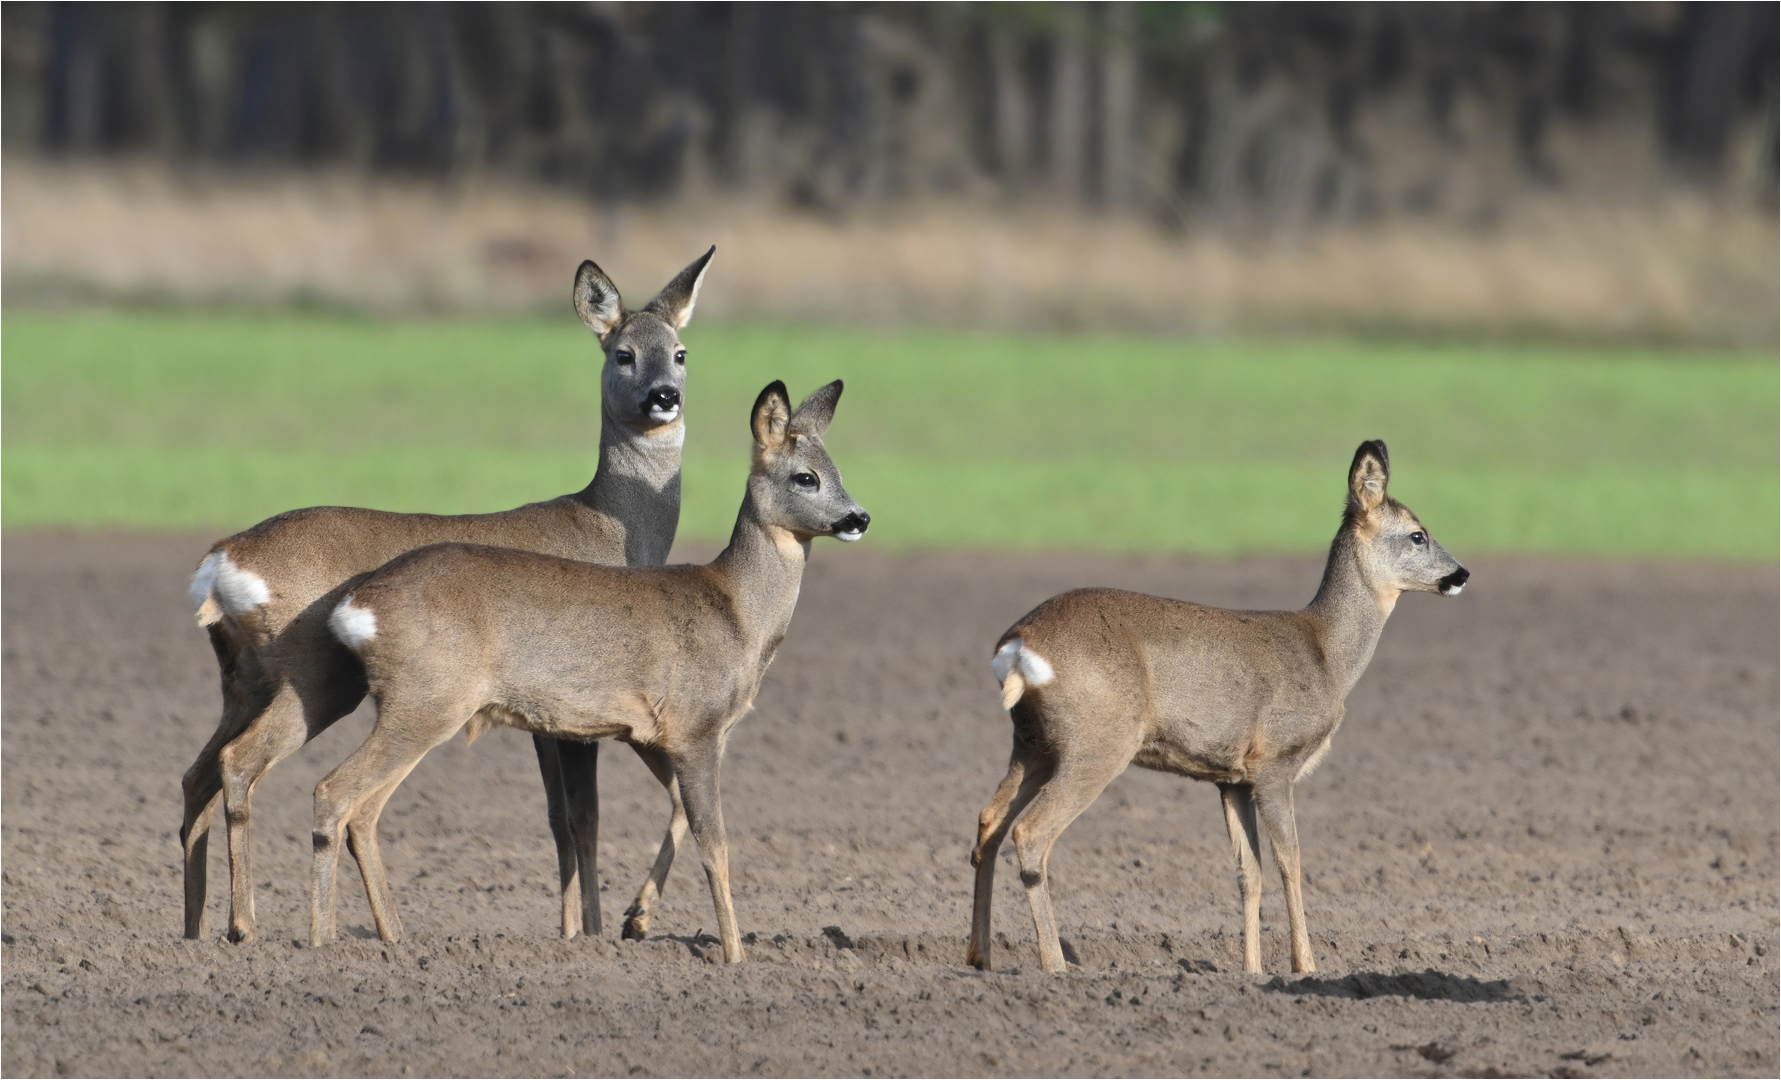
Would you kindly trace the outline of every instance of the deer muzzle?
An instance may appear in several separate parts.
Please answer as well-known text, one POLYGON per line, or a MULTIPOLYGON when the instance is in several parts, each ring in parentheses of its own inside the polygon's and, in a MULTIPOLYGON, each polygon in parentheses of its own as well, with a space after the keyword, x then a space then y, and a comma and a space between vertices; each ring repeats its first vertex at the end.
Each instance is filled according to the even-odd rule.
POLYGON ((853 542, 861 538, 869 527, 870 515, 862 509, 850 513, 833 524, 830 530, 837 538, 845 542, 853 542))
POLYGON ((653 422, 659 424, 670 423, 677 418, 681 409, 681 396, 678 389, 671 387, 658 387, 651 390, 646 396, 642 405, 642 411, 653 422))

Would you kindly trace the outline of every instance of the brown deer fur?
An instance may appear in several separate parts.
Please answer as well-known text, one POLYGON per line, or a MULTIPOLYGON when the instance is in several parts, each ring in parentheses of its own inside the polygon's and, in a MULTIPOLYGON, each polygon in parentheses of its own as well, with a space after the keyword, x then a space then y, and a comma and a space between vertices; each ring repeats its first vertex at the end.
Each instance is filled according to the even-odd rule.
MULTIPOLYGON (((577 313, 598 338, 604 353, 599 461, 592 482, 579 492, 499 513, 445 516, 323 506, 284 513, 214 545, 193 578, 192 596, 220 664, 224 709, 218 728, 184 776, 185 935, 204 937, 208 831, 212 808, 220 794, 227 819, 231 882, 230 940, 250 940, 255 930, 249 845, 252 791, 267 771, 358 705, 367 689, 362 666, 327 633, 326 621, 346 583, 417 547, 444 541, 478 542, 607 564, 660 565, 672 546, 679 515, 685 352, 677 333, 690 319, 713 249, 684 269, 642 310, 628 311, 609 277, 590 260, 578 268, 572 296, 577 313)), ((597 816, 594 782, 594 746, 536 739, 563 887, 562 933, 598 932, 600 923, 594 860, 597 816)), ((375 887, 382 888, 381 860, 371 833, 359 855, 375 887)), ((653 874, 633 910, 646 928, 649 905, 661 883, 653 874)), ((663 853, 668 860, 685 821, 677 806, 663 853)), ((645 760, 660 777, 665 766, 645 749, 645 760)))
MULTIPOLYGON (((366 741, 317 786, 315 800, 311 941, 318 946, 334 939, 335 880, 343 829, 363 869, 368 836, 393 790, 427 752, 476 720, 567 739, 619 739, 662 755, 676 781, 707 873, 726 962, 741 961, 742 947, 730 897, 727 850, 719 794, 719 768, 728 731, 748 710, 791 620, 812 538, 822 534, 857 540, 870 519, 849 497, 821 440, 842 390, 839 381, 820 388, 793 413, 781 382, 764 389, 751 412, 755 447, 746 494, 728 547, 708 566, 610 568, 536 553, 464 544, 436 545, 399 557, 352 587, 328 620, 335 635, 363 661, 379 717, 366 741)), ((388 941, 396 924, 385 889, 370 887, 376 871, 363 874, 379 932, 388 941)))
POLYGON ((1129 763, 1218 783, 1238 867, 1244 914, 1245 971, 1260 972, 1260 874, 1257 816, 1268 836, 1285 887, 1294 972, 1315 970, 1301 897, 1293 787, 1323 756, 1343 716, 1345 698, 1363 672, 1398 596, 1405 590, 1457 594, 1470 575, 1427 532, 1408 508, 1388 496, 1389 463, 1382 441, 1361 445, 1350 468, 1348 506, 1315 598, 1300 612, 1233 611, 1112 589, 1080 589, 1048 599, 1003 634, 992 662, 1015 726, 1009 771, 979 819, 974 907, 968 962, 988 968, 995 855, 1010 825, 1046 971, 1062 971, 1065 963, 1047 884, 1049 856, 1059 835, 1129 763))

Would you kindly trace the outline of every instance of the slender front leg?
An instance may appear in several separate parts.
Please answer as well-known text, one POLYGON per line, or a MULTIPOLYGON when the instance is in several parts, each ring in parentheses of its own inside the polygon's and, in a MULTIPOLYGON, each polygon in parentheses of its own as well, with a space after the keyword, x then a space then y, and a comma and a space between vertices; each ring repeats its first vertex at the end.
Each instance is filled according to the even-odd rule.
POLYGON ((971 862, 975 869, 975 880, 972 925, 967 954, 967 963, 981 971, 990 968, 993 888, 996 858, 1000 847, 1012 823, 1037 793, 1050 771, 1040 761, 1028 762, 1017 740, 1007 774, 980 815, 978 841, 971 854, 971 862))
POLYGON ((645 940, 651 925, 654 905, 662 894, 678 848, 688 829, 687 813, 672 763, 660 749, 633 744, 633 748, 666 790, 671 800, 671 818, 652 870, 627 912, 622 936, 629 940, 645 940))
MULTIPOLYGON (((597 862, 599 819, 597 777, 598 742, 558 740, 558 751, 562 778, 564 799, 568 812, 578 881, 580 929, 585 933, 598 936, 602 930, 597 862)), ((566 896, 564 919, 571 917, 566 896)))
POLYGON ((674 764, 691 831, 706 871, 726 963, 739 963, 744 959, 733 907, 729 878, 727 840, 722 814, 718 778, 718 752, 710 749, 692 757, 675 759, 674 764))
POLYGON ((1244 971, 1255 975, 1261 972, 1260 951, 1260 912, 1262 877, 1259 861, 1259 842, 1254 801, 1249 788, 1236 784, 1220 784, 1219 788, 1230 838, 1237 858, 1244 931, 1244 971))
POLYGON ((1300 859, 1291 783, 1281 783, 1256 790, 1256 801, 1263 827, 1267 833, 1283 883, 1291 935, 1292 967, 1295 973, 1316 971, 1302 903, 1300 859))
POLYGON ((565 939, 573 938, 580 930, 582 921, 578 863, 561 769, 558 740, 534 733, 533 740, 546 795, 548 819, 555 846, 558 861, 561 913, 561 936, 565 939))

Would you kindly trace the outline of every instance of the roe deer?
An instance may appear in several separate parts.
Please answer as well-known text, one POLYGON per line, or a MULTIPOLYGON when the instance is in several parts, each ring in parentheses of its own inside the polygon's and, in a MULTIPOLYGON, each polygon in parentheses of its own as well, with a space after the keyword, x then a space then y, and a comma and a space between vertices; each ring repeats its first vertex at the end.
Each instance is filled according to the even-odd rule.
MULTIPOLYGON (((436 545, 399 557, 354 586, 328 620, 336 637, 362 660, 379 718, 365 742, 316 787, 311 944, 334 939, 335 878, 343 828, 354 836, 353 853, 364 864, 364 843, 396 787, 428 751, 464 728, 501 724, 567 740, 619 739, 663 756, 676 783, 710 884, 726 963, 743 959, 729 889, 727 848, 719 796, 719 767, 728 731, 749 710, 792 617, 812 539, 822 534, 857 541, 870 518, 849 496, 821 440, 843 388, 838 380, 814 392, 793 413, 782 382, 763 389, 751 411, 754 453, 744 499, 728 547, 709 565, 619 569, 515 550, 460 544, 436 545)), ((386 895, 364 874, 376 924, 385 941, 396 923, 386 895)))
POLYGON ((1048 860, 1057 837, 1130 763, 1218 783, 1237 862, 1244 915, 1245 972, 1260 973, 1260 866, 1258 812, 1283 880, 1295 973, 1315 970, 1302 904, 1293 787, 1320 761, 1343 717, 1345 698, 1363 672, 1400 593, 1411 591, 1458 595, 1470 574, 1431 537, 1412 512, 1387 494, 1389 462, 1383 441, 1362 443, 1350 465, 1348 502, 1319 589, 1307 608, 1292 612, 1231 611, 1114 589, 1076 589, 1049 599, 1012 626, 998 641, 992 664, 1015 728, 1009 772, 982 813, 971 861, 977 870, 968 963, 989 967, 994 860, 1011 822, 1023 885, 1030 901, 1043 969, 1059 973, 1066 967, 1047 885, 1048 860))
MULTIPOLYGON (((328 634, 326 620, 344 584, 406 551, 445 540, 475 541, 602 563, 658 565, 665 561, 678 525, 686 353, 677 333, 690 320, 713 248, 680 272, 644 309, 629 312, 609 277, 590 260, 581 264, 574 281, 572 303, 603 349, 599 459, 592 481, 580 492, 498 513, 444 516, 324 506, 287 512, 215 544, 191 581, 191 596, 220 664, 224 709, 218 728, 184 776, 185 937, 204 937, 209 821, 220 793, 227 821, 231 884, 230 941, 247 941, 254 934, 254 898, 249 845, 252 794, 264 773, 357 706, 367 689, 361 665, 328 634)), ((564 744, 541 735, 535 739, 558 856, 564 937, 601 928, 594 860, 597 822, 593 745, 564 744)), ((381 858, 374 850, 358 852, 374 887, 382 887, 381 858)), ((664 847, 671 848, 685 828, 678 805, 664 847)), ((638 899, 647 926, 647 904, 661 886, 653 876, 638 899)), ((645 762, 667 786, 666 764, 644 749, 645 762)))

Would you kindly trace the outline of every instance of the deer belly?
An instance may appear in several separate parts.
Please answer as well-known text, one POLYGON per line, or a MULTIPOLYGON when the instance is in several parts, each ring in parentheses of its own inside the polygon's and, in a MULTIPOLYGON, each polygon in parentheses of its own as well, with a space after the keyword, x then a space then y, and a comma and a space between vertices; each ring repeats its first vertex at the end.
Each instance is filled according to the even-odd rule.
POLYGON ((1143 744, 1133 760, 1140 767, 1182 775, 1201 780, 1222 783, 1242 782, 1246 777, 1239 755, 1218 750, 1194 749, 1168 740, 1152 739, 1143 744))

